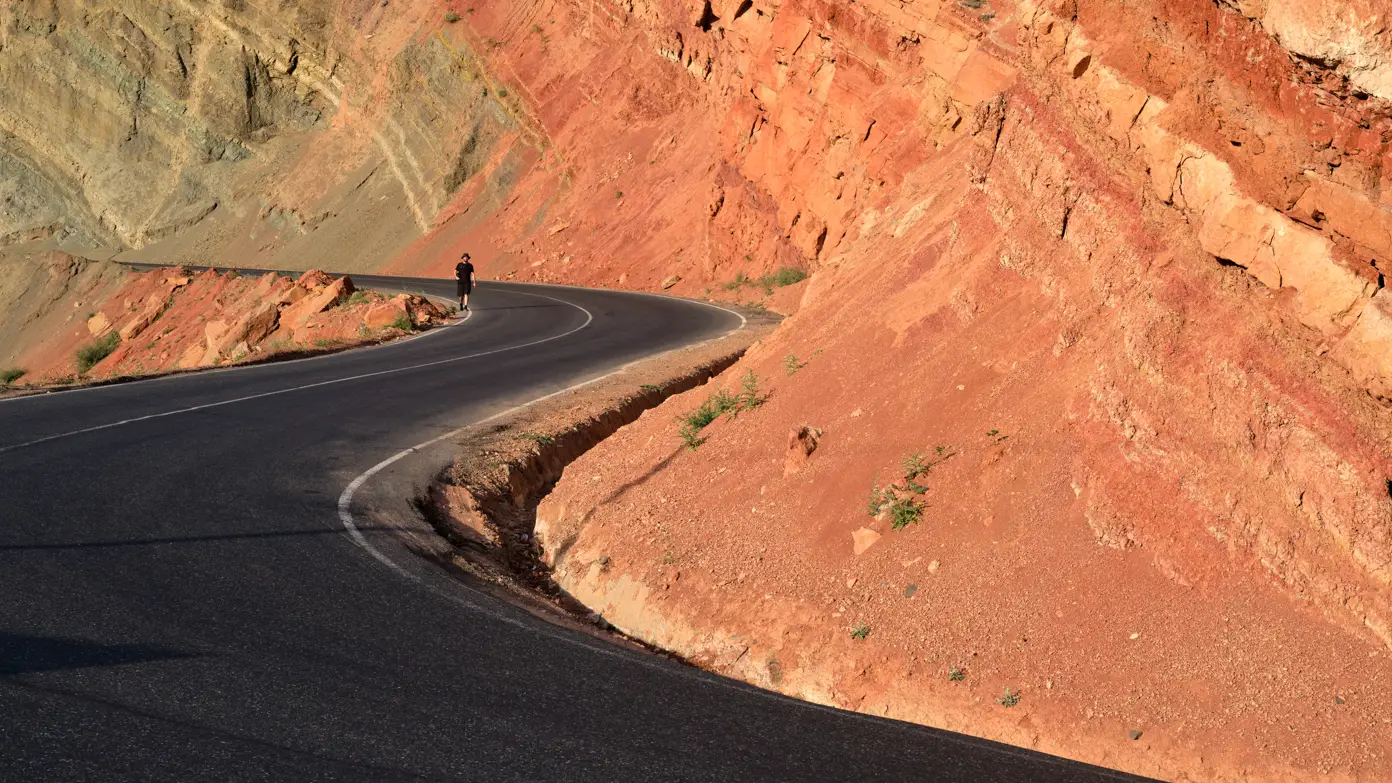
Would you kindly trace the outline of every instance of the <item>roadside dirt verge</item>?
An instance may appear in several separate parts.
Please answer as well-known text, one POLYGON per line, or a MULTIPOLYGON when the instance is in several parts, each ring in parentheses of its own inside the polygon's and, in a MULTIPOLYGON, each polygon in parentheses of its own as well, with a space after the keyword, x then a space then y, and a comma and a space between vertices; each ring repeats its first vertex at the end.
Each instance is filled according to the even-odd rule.
POLYGON ((597 614, 562 590, 552 579, 535 534, 536 509, 571 463, 625 426, 638 420, 669 398, 703 385, 736 363, 750 347, 771 333, 778 319, 769 313, 749 310, 747 327, 724 337, 638 362, 585 387, 526 409, 506 418, 481 425, 458 439, 458 456, 414 502, 419 513, 450 546, 446 553, 420 551, 447 566, 460 570, 502 598, 565 625, 591 631, 596 627, 634 645, 662 653, 619 632, 597 614))

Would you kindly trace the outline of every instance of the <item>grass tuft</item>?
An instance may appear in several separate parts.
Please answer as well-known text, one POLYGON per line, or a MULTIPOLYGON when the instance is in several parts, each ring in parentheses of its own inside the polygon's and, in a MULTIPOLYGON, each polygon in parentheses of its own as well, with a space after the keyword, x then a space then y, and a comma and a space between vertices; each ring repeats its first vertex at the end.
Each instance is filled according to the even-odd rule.
POLYGON ((0 386, 10 386, 26 374, 26 370, 17 368, 10 368, 0 372, 0 386))
POLYGON ((114 352, 120 342, 119 333, 113 332, 79 348, 76 355, 79 372, 86 373, 93 367, 114 352))
POLYGON ((871 627, 862 621, 857 623, 851 630, 850 633, 851 638, 859 640, 863 640, 867 638, 871 631, 871 627))
POLYGON ((1019 702, 1021 697, 1019 692, 1013 692, 1007 685, 1002 696, 996 699, 998 703, 1007 708, 1016 706, 1019 702))
POLYGON ((742 411, 751 410, 760 406, 767 400, 767 396, 760 393, 757 375, 751 370, 741 379, 741 392, 737 395, 723 389, 718 390, 694 410, 678 419, 681 424, 679 435, 688 448, 694 449, 706 442, 701 432, 722 415, 736 416, 742 411))
POLYGON ((800 361, 796 355, 789 353, 785 359, 783 365, 787 376, 792 376, 798 371, 806 366, 808 362, 804 361, 800 361))

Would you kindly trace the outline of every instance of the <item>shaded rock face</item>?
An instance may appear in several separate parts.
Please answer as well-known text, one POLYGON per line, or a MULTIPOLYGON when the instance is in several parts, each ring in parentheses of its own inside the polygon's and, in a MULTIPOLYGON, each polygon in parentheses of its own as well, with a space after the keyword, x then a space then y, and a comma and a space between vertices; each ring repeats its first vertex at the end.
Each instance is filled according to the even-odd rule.
POLYGON ((322 96, 300 88, 290 73, 297 54, 275 40, 316 38, 300 27, 288 31, 278 14, 258 14, 254 4, 242 15, 244 25, 263 28, 264 40, 252 40, 250 49, 231 30, 219 35, 218 8, 203 9, 184 3, 114 3, 23 0, 0 10, 0 125, 8 135, 0 165, 49 201, 0 221, 0 237, 43 223, 50 214, 60 214, 64 229, 87 241, 137 244, 176 230, 212 210, 220 197, 214 164, 244 161, 253 155, 247 143, 282 133, 306 130, 320 124, 328 104, 322 96))
POLYGON ((190 241, 202 252, 224 250, 243 220, 259 223, 284 245, 359 205, 388 198, 400 225, 383 225, 371 259, 378 263, 429 229, 450 192, 480 172, 489 177, 491 162, 513 123, 468 73, 469 51, 417 33, 420 16, 437 12, 431 2, 368 4, 321 0, 220 3, 84 0, 19 0, 0 9, 0 223, 0 246, 49 239, 83 247, 136 248, 178 238, 160 260, 192 260, 190 241), (450 173, 466 145, 475 158, 469 171, 450 173))

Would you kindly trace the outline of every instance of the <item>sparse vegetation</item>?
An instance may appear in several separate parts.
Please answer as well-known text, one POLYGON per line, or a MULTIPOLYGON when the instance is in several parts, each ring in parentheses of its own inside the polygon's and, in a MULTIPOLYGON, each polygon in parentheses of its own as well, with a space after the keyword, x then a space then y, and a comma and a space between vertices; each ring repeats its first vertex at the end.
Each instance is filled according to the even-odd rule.
POLYGON ((741 411, 757 408, 765 402, 767 397, 760 394, 757 375, 750 370, 741 380, 741 392, 737 396, 724 389, 718 390, 704 401, 698 408, 678 419, 682 425, 678 433, 688 448, 695 449, 705 442, 705 438, 701 436, 701 432, 721 415, 737 416, 741 411))
POLYGON ((545 434, 525 433, 520 436, 535 443, 539 446, 549 446, 554 444, 555 440, 554 436, 545 434))
POLYGON ((97 339, 79 348, 76 355, 79 372, 86 373, 94 366, 110 355, 118 346, 120 342, 120 335, 113 332, 105 336, 97 339))
POLYGON ((388 327, 394 329, 404 332, 412 332, 415 328, 414 324, 407 313, 401 313, 388 327))
POLYGON ((751 369, 741 378, 741 393, 738 399, 737 407, 731 412, 733 416, 744 410, 749 410, 760 407, 768 398, 760 393, 757 375, 751 369))
POLYGON ((661 387, 651 384, 642 384, 640 387, 643 391, 648 392, 661 392, 661 387))
POLYGON ((10 386, 26 374, 26 370, 17 368, 10 368, 0 372, 0 386, 10 386))
POLYGON ((616 193, 616 199, 621 200, 623 199, 624 195, 623 191, 621 190, 617 190, 616 193))
POLYGON ((925 461, 921 453, 915 451, 905 456, 901 462, 904 472, 904 476, 906 480, 911 480, 916 478, 929 470, 930 464, 925 461))
POLYGON ((960 5, 972 9, 979 9, 986 5, 986 0, 959 0, 960 5))
POLYGON ((851 639, 863 640, 867 638, 871 631, 871 627, 862 621, 853 626, 850 632, 851 639))
POLYGON ((889 511, 892 530, 898 531, 910 525, 919 522, 923 515, 923 506, 917 499, 910 497, 896 497, 890 502, 889 511))
POLYGON ((772 286, 783 287, 795 284, 807 278, 807 272, 801 268, 793 267, 781 267, 773 275, 767 276, 764 279, 771 282, 772 286))
MULTIPOLYGON (((764 275, 757 279, 751 279, 743 273, 738 273, 732 281, 723 286, 725 290, 736 291, 747 285, 752 285, 763 289, 766 295, 771 295, 774 288, 788 286, 806 279, 808 275, 805 270, 795 267, 780 267, 776 272, 764 275)), ((749 260, 749 256, 745 256, 746 260, 749 260)))
POLYGON ((728 291, 736 291, 738 290, 750 282, 749 278, 742 272, 737 274, 732 282, 724 284, 723 288, 728 291))
POLYGON ((365 291, 358 290, 354 292, 347 300, 347 305, 352 306, 367 303, 371 301, 370 295, 365 291))
POLYGON ((919 522, 923 518, 925 505, 919 498, 928 492, 928 487, 918 482, 919 478, 931 471, 933 467, 950 458, 956 454, 941 446, 936 448, 937 458, 930 461, 920 452, 914 451, 904 456, 901 461, 902 479, 882 488, 877 483, 872 486, 866 510, 870 516, 877 517, 887 512, 893 529, 897 531, 919 522))
POLYGON ((965 678, 965 672, 960 666, 952 666, 949 671, 948 677, 950 681, 963 681, 965 678))
POLYGON ((1014 692, 1007 686, 1005 688, 1002 696, 996 699, 998 703, 1007 708, 1016 706, 1019 702, 1021 698, 1019 692, 1014 692))
POLYGON ((452 24, 458 22, 460 18, 459 14, 453 11, 447 11, 444 16, 444 22, 452 24))
POLYGON ((799 370, 806 366, 808 362, 800 361, 796 355, 791 353, 784 359, 783 366, 787 376, 792 376, 799 370))

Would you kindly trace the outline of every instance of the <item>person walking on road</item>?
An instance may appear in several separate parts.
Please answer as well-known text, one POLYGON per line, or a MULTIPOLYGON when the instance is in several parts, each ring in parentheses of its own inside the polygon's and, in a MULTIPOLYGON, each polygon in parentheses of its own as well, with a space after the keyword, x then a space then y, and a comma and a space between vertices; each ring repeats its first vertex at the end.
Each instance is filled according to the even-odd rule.
POLYGON ((475 271, 471 261, 471 256, 467 252, 461 255, 461 260, 456 266, 457 293, 460 308, 464 311, 469 311, 469 298, 475 283, 475 271))

